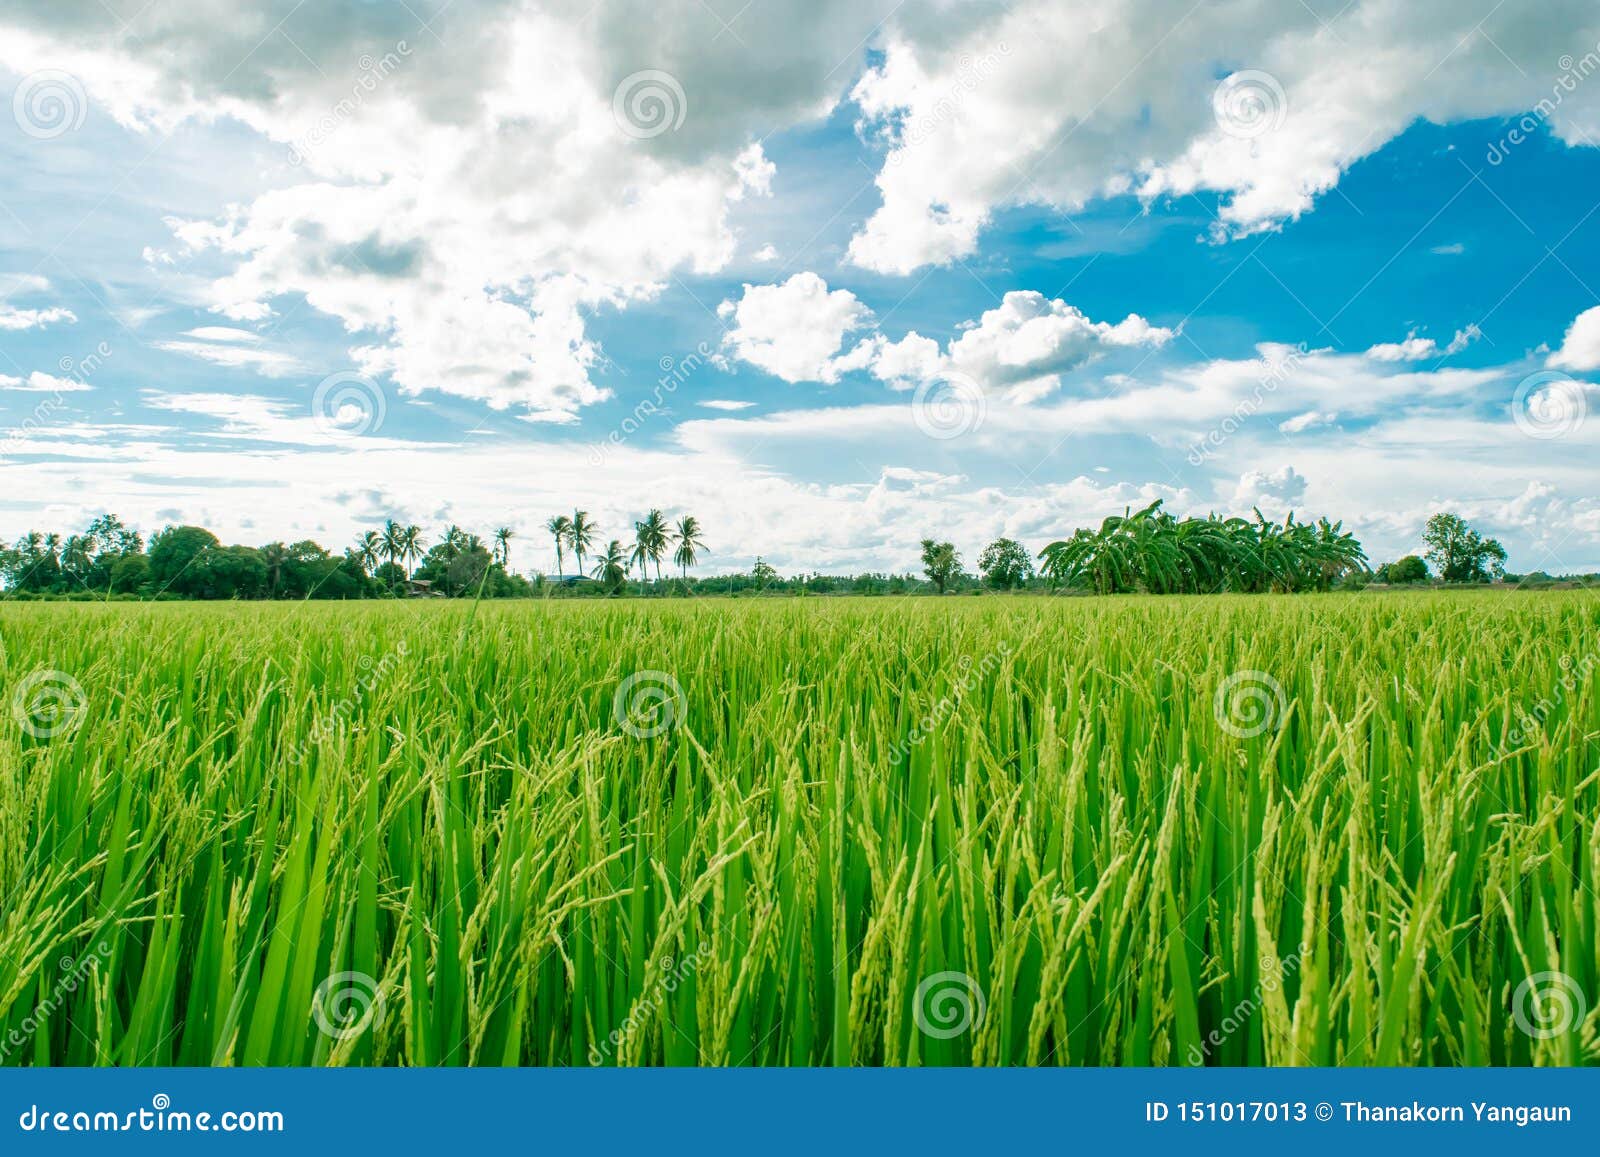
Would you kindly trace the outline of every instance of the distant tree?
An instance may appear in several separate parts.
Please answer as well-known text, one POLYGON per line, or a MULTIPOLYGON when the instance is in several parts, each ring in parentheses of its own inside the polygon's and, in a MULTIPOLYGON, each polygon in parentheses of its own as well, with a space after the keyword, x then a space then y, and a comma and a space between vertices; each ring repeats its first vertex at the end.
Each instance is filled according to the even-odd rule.
POLYGON ((1032 561, 1026 549, 1019 542, 1003 537, 986 546, 979 556, 979 569, 988 585, 1001 589, 1021 588, 1033 574, 1032 561))
POLYGON ((494 560, 489 550, 473 536, 463 548, 457 550, 446 567, 445 577, 448 593, 470 593, 482 583, 494 560))
POLYGON ((570 539, 571 527, 571 519, 564 515, 558 515, 549 519, 546 524, 546 529, 552 536, 555 542, 558 579, 562 577, 562 565, 564 549, 570 539))
POLYGON ((756 582, 758 589, 763 589, 779 581, 779 575, 775 568, 759 557, 755 561, 752 570, 752 577, 756 582))
POLYGON ((672 536, 677 545, 673 560, 679 567, 686 582, 688 568, 696 564, 698 552, 706 549, 701 536, 701 526, 693 515, 684 515, 679 519, 672 536))
POLYGON ((358 540, 352 551, 364 573, 369 573, 377 567, 380 555, 383 551, 383 542, 377 532, 368 530, 358 540))
POLYGON ((1441 512, 1428 519, 1422 538, 1427 548, 1426 556, 1445 582, 1487 582, 1503 573, 1506 553, 1502 545, 1494 538, 1484 538, 1457 515, 1441 512))
POLYGON ((206 585, 205 569, 196 570, 196 564, 205 553, 220 550, 220 542, 211 532, 196 526, 170 526, 158 532, 150 541, 149 558, 149 578, 158 591, 165 590, 178 595, 199 595, 206 585))
POLYGON ((150 570, 149 557, 142 553, 131 553, 120 556, 112 568, 110 579, 111 589, 117 593, 136 593, 148 581, 150 570))
POLYGON ((939 543, 930 538, 926 538, 921 541, 923 566, 929 580, 933 582, 940 594, 944 594, 948 586, 960 574, 961 562, 960 557, 952 543, 948 542, 939 543))
POLYGON ((593 577, 599 581, 609 595, 616 595, 627 582, 627 561, 625 552, 620 540, 613 539, 607 545, 597 561, 592 573, 593 577))
POLYGON ((508 527, 500 527, 494 532, 493 539, 495 546, 495 560, 504 568, 509 570, 509 542, 515 535, 515 531, 508 527))
POLYGON ((576 557, 579 575, 583 574, 583 558, 592 546, 596 529, 587 512, 582 510, 575 510, 568 529, 568 541, 576 557))
POLYGON ((1426 561, 1415 555, 1406 555, 1394 562, 1381 565, 1374 575, 1378 582, 1398 585, 1419 583, 1427 581, 1429 573, 1426 561))

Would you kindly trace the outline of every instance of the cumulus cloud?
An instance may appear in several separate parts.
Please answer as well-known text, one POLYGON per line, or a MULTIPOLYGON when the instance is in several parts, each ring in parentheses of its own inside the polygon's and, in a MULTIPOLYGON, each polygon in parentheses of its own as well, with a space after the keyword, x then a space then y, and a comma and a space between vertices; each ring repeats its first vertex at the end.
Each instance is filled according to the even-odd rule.
POLYGON ((1307 212, 1353 162, 1375 151, 1420 117, 1438 122, 1526 112, 1545 101, 1539 121, 1566 144, 1591 143, 1600 128, 1600 94, 1583 84, 1558 92, 1549 73, 1557 59, 1592 49, 1600 38, 1600 13, 1587 0, 1557 0, 1529 13, 1449 0, 1363 0, 1323 16, 1307 5, 1258 2, 1195 5, 1186 0, 1128 0, 1085 7, 1052 0, 1024 0, 1010 5, 907 15, 887 29, 884 55, 853 89, 866 134, 885 140, 889 155, 876 181, 883 203, 851 241, 850 258, 866 268, 899 274, 970 255, 996 209, 1019 204, 1043 205, 1070 212, 1101 196, 1134 193, 1147 201, 1205 191, 1221 196, 1217 239, 1268 230, 1307 212))
POLYGON ((1547 363, 1550 367, 1582 372, 1600 369, 1600 305, 1585 311, 1576 318, 1567 331, 1560 349, 1548 357, 1547 363))
POLYGON ((809 381, 829 383, 837 381, 841 368, 834 362, 847 335, 867 324, 871 313, 849 290, 830 290, 824 280, 813 272, 800 272, 781 284, 757 286, 746 284, 739 301, 725 300, 719 307, 719 314, 732 320, 722 342, 732 355, 790 383, 809 381))
POLYGON ((830 290, 821 276, 805 271, 778 285, 746 286, 739 302, 725 301, 718 311, 733 322, 723 341, 732 355, 789 381, 836 382, 844 372, 865 371, 896 389, 909 389, 942 377, 957 376, 1021 402, 1037 399, 1056 389, 1059 376, 1117 348, 1160 348, 1175 334, 1132 313, 1118 323, 1092 321, 1077 307, 1032 291, 1012 291, 942 348, 936 340, 912 331, 895 341, 878 332, 863 339, 845 354, 840 351, 848 335, 870 323, 871 314, 849 290, 830 290))
POLYGON ((1459 353, 1481 337, 1481 332, 1477 324, 1470 324, 1463 329, 1456 331, 1450 342, 1442 349, 1433 338, 1418 337, 1416 331, 1412 330, 1404 341, 1396 343, 1379 343, 1366 350, 1366 356, 1374 360, 1388 362, 1400 362, 1417 361, 1459 353))

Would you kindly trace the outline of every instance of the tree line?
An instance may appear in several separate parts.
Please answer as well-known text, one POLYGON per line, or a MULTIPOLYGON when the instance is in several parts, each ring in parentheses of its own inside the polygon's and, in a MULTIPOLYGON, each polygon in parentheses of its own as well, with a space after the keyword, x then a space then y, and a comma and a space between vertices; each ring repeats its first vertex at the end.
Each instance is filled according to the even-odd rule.
POLYGON ((113 514, 100 515, 79 535, 30 531, 0 550, 0 580, 12 597, 231 599, 347 599, 415 596, 474 597, 594 597, 622 595, 904 594, 1045 589, 1098 593, 1299 592, 1384 583, 1464 583, 1517 579, 1504 571, 1505 549, 1452 513, 1435 514, 1423 532, 1424 556, 1408 555, 1369 571, 1363 547, 1338 523, 1240 518, 1175 518, 1157 501, 1138 511, 1130 509, 1046 546, 1035 557, 1022 543, 1004 536, 988 544, 978 556, 976 574, 968 573, 954 544, 929 537, 921 541, 922 576, 886 573, 781 575, 760 557, 748 573, 696 577, 689 574, 707 552, 701 522, 687 513, 671 522, 656 508, 634 523, 632 537, 604 540, 595 520, 583 509, 549 518, 544 527, 554 548, 556 574, 518 574, 510 565, 515 530, 501 525, 486 538, 451 524, 432 542, 422 528, 390 520, 336 555, 311 540, 261 546, 227 545, 198 525, 167 526, 146 541, 113 514))

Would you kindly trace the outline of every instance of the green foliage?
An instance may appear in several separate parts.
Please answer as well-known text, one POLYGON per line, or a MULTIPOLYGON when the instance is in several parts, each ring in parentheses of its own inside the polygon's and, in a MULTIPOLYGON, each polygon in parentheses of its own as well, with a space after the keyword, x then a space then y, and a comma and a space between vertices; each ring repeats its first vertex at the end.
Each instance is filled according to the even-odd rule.
POLYGON ((1290 513, 1282 524, 1270 522, 1257 509, 1255 521, 1217 517, 1177 519, 1162 510, 1160 500, 1139 511, 1105 519, 1098 531, 1079 529, 1069 540, 1054 542, 1040 551, 1042 574, 1063 585, 1087 587, 1100 594, 1146 592, 1153 594, 1330 590, 1345 574, 1365 570, 1365 555, 1359 543, 1336 522, 1300 523, 1290 513))
POLYGON ((1421 583, 1428 581, 1429 575, 1426 561, 1414 555, 1406 555, 1392 563, 1383 564, 1376 571, 1375 577, 1378 582, 1400 585, 1421 583))
POLYGON ((987 585, 1000 589, 1013 589, 1023 587, 1033 575, 1032 561, 1026 549, 1019 542, 1003 537, 985 547, 979 557, 979 570, 987 585))
POLYGON ((1459 583, 1488 582, 1503 574, 1507 554, 1498 540, 1482 536, 1457 515, 1441 512, 1429 518, 1423 535, 1428 560, 1433 563, 1443 581, 1459 583))
POLYGON ((921 541, 922 552, 921 557, 925 573, 941 595, 961 573, 961 560, 953 544, 949 542, 937 542, 929 537, 921 541))

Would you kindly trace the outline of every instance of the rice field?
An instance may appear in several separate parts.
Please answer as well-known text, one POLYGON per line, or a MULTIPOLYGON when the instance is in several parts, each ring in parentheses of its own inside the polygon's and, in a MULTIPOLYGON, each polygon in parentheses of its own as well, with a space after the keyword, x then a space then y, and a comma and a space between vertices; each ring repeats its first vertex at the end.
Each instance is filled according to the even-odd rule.
POLYGON ((464 603, 0 605, 5 658, 0 753, 0 1058, 9 1065, 1575 1065, 1599 1059, 1600 605, 1587 593, 1452 592, 1189 598, 970 598, 464 603))

